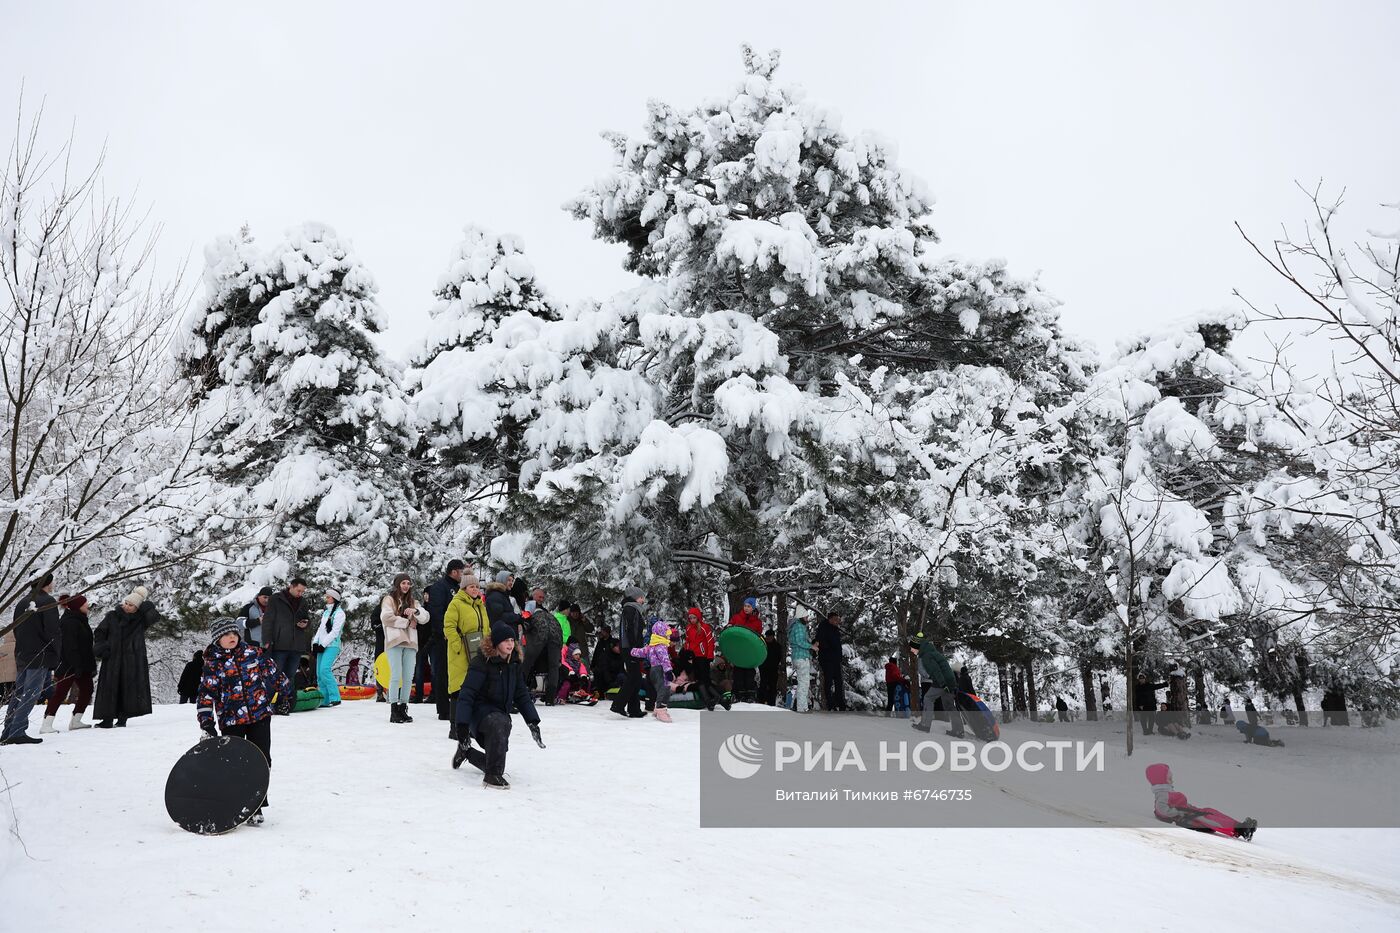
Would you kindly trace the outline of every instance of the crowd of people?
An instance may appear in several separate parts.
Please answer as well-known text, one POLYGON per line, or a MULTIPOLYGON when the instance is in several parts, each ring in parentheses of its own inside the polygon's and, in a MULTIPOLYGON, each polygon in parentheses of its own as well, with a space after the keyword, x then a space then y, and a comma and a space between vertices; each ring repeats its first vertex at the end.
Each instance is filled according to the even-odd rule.
POLYGON ((44 739, 28 734, 29 716, 36 703, 47 696, 40 734, 57 732, 56 718, 60 707, 72 696, 74 704, 68 730, 125 727, 129 719, 151 713, 152 698, 145 634, 160 619, 145 587, 137 586, 104 615, 94 631, 90 623, 91 604, 85 594, 54 594, 54 576, 48 572, 33 581, 30 588, 15 605, 12 634, 15 673, 0 739, 2 745, 38 744, 44 739), (91 703, 95 724, 83 720, 91 703))

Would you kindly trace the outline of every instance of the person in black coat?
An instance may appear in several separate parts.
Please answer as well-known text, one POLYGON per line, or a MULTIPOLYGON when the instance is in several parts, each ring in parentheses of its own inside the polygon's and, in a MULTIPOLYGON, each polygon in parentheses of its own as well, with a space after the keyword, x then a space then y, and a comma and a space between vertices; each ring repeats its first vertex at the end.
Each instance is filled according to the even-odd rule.
POLYGON ((641 659, 631 656, 631 649, 647 647, 648 639, 643 611, 646 601, 646 593, 640 587, 631 587, 625 591, 619 627, 619 655, 625 674, 625 679, 610 707, 612 712, 632 718, 639 718, 645 715, 641 709, 639 694, 642 687, 641 659))
POLYGON ((449 720, 448 672, 447 643, 444 637, 444 618, 448 607, 459 588, 466 566, 465 561, 454 559, 448 562, 443 576, 425 589, 425 605, 429 614, 428 626, 419 628, 420 642, 425 642, 418 655, 419 663, 415 678, 419 701, 424 697, 421 661, 425 658, 431 671, 431 692, 439 720, 449 720))
POLYGON ((202 650, 198 650, 193 653, 192 660, 186 664, 178 681, 177 688, 180 703, 196 703, 204 662, 204 654, 202 650))
POLYGON ((30 592, 17 602, 13 617, 17 624, 12 631, 15 645, 16 681, 0 736, 0 745, 39 744, 43 739, 27 735, 29 714, 43 691, 49 674, 58 665, 60 633, 58 602, 52 595, 53 574, 46 573, 32 582, 30 592))
POLYGON ((760 668, 760 683, 758 698, 760 703, 771 706, 776 705, 779 689, 778 683, 781 654, 775 632, 769 628, 763 637, 768 651, 760 668))
POLYGON ((500 571, 494 580, 486 585, 483 600, 490 623, 494 623, 509 616, 516 616, 519 623, 516 607, 511 597, 511 588, 515 581, 513 574, 507 571, 500 571))
POLYGON ((617 647, 617 641, 612 636, 611 627, 602 624, 599 628, 599 634, 589 662, 589 667, 593 677, 595 689, 601 699, 608 691, 617 685, 617 677, 621 670, 621 661, 619 653, 613 649, 617 647))
POLYGON ((536 710, 522 669, 521 656, 516 640, 517 617, 509 616, 492 624, 488 639, 483 641, 476 657, 472 660, 458 696, 456 709, 459 739, 452 761, 453 770, 467 760, 484 773, 483 786, 496 789, 509 789, 509 784, 504 775, 511 728, 510 713, 519 712, 526 722, 536 743, 543 748, 540 731, 540 718, 536 710), (485 751, 470 747, 473 738, 485 751))
POLYGON ((128 718, 150 714, 152 706, 146 640, 147 631, 159 618, 153 606, 148 602, 146 588, 138 585, 117 607, 107 613, 94 634, 94 653, 102 663, 95 692, 94 717, 99 719, 98 728, 125 727, 128 718))
POLYGON ((69 727, 69 731, 89 728, 90 724, 83 721, 82 716, 91 701, 93 693, 93 679, 97 669, 93 646, 93 633, 88 620, 89 604, 84 594, 60 598, 60 605, 65 608, 59 621, 60 637, 58 664, 54 671, 55 681, 54 691, 45 711, 45 722, 40 732, 57 732, 53 725, 58 709, 66 700, 71 690, 76 686, 77 694, 69 727))
POLYGON ((1137 714, 1143 735, 1153 734, 1158 706, 1156 696, 1156 691, 1167 686, 1167 682, 1149 683, 1145 674, 1138 673, 1133 694, 1133 709, 1137 714))
POLYGON ((840 628, 841 617, 839 612, 832 610, 825 621, 818 625, 813 643, 815 648, 823 676, 824 706, 827 711, 843 711, 847 709, 844 693, 842 636, 840 628))

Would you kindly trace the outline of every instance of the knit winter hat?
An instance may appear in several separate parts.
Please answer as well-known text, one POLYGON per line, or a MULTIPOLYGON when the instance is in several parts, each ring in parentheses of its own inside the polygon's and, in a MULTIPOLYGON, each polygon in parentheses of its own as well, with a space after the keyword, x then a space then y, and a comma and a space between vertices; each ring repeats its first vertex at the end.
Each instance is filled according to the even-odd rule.
POLYGON ((340 592, 333 588, 327 588, 325 595, 329 596, 337 602, 340 602, 342 598, 340 592))
POLYGON ((507 583, 513 575, 509 570, 502 570, 495 575, 495 582, 503 585, 507 583))
POLYGON ((642 588, 635 586, 627 588, 624 592, 624 599, 627 601, 635 601, 645 596, 645 592, 642 588))
POLYGON ((703 612, 697 607, 691 607, 687 612, 687 617, 699 620, 703 620, 703 612))
POLYGON ((907 644, 909 648, 920 648, 923 643, 924 638, 922 633, 915 633, 909 637, 907 644))
POLYGON ((211 643, 215 643, 226 634, 231 633, 241 633, 240 626, 236 619, 225 617, 214 619, 210 624, 209 633, 211 643))
POLYGON ((517 639, 517 634, 515 628, 511 625, 504 621, 497 621, 490 626, 490 635, 492 643, 498 645, 505 640, 510 639, 517 639))
POLYGON ((76 611, 86 606, 88 602, 87 597, 83 594, 78 594, 68 598, 66 602, 66 607, 76 611))
POLYGON ((478 578, 473 574, 465 574, 461 579, 459 588, 464 590, 472 586, 480 586, 478 578))
POLYGON ((257 596, 260 597, 266 597, 270 598, 275 592, 271 586, 264 586, 258 591, 257 596))
POLYGON ((744 605, 752 607, 756 609, 758 606, 758 599, 755 597, 749 597, 744 600, 744 605))
POLYGON ((145 587, 138 585, 134 590, 123 599, 123 603, 129 604, 138 608, 146 602, 148 592, 145 587))

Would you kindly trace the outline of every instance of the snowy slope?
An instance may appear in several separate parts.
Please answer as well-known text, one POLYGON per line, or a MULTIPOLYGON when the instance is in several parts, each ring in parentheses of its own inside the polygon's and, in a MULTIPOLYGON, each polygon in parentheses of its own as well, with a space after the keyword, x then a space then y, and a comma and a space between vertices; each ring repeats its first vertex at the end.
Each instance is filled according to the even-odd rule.
MULTIPOLYGON (((691 930, 744 922, 768 929, 868 929, 882 918, 964 914, 985 929, 1090 929, 1127 920, 1137 929, 1396 929, 1400 907, 1400 830, 1261 830, 1254 845, 1207 838, 1171 828, 1028 830, 698 830, 697 712, 676 711, 673 725, 613 718, 603 707, 544 710, 544 751, 518 727, 508 770, 515 788, 507 794, 485 791, 471 768, 449 770, 450 743, 425 707, 411 726, 389 726, 386 706, 364 701, 275 721, 269 823, 215 838, 180 832, 163 813, 162 790, 170 765, 197 737, 192 707, 164 706, 125 729, 53 735, 41 746, 0 750, 10 801, 0 800, 0 826, 19 829, 0 838, 0 897, 7 929, 86 929, 100 916, 104 930, 192 930, 249 929, 243 906, 281 927, 309 930, 401 929, 410 924, 540 930, 691 930)), ((1222 766, 1235 750, 1223 735, 1170 746, 1178 774, 1222 766)), ((1289 745, 1291 768, 1326 759, 1293 750, 1299 740, 1339 741, 1361 730, 1315 730, 1289 745)), ((1151 806, 1144 784, 1136 805, 1151 806)), ((1105 813, 1128 802, 1106 800, 1105 813)), ((1015 805, 1049 806, 1029 798, 1015 805)))

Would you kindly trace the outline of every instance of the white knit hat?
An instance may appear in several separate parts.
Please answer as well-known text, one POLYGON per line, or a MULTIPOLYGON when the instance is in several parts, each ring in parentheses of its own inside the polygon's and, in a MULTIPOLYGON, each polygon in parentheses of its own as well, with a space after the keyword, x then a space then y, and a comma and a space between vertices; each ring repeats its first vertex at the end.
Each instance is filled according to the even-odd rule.
POLYGON ((147 601, 148 591, 144 586, 138 585, 133 591, 124 598, 123 602, 134 606, 138 608, 147 601))

